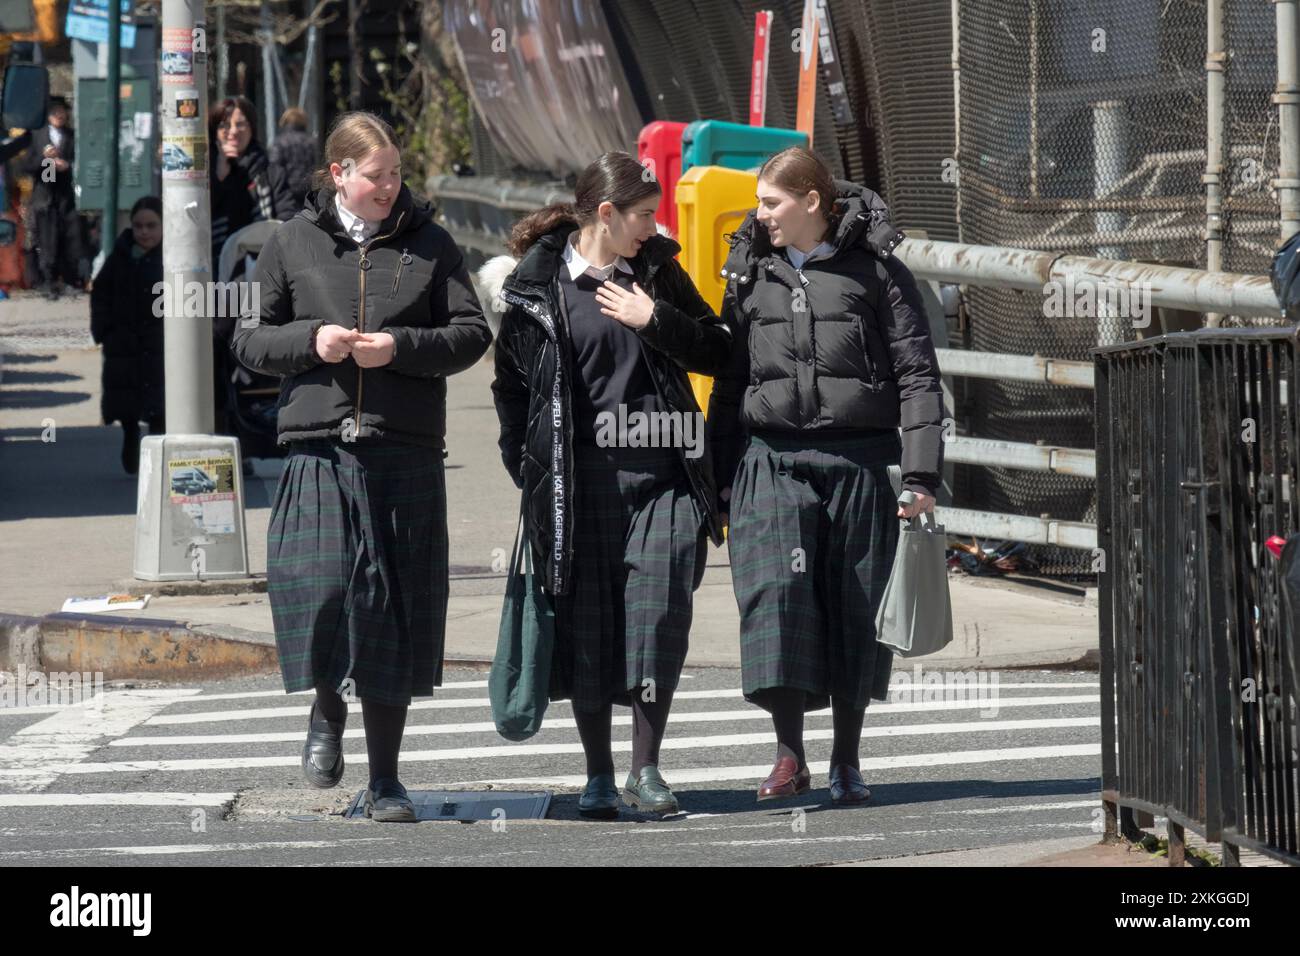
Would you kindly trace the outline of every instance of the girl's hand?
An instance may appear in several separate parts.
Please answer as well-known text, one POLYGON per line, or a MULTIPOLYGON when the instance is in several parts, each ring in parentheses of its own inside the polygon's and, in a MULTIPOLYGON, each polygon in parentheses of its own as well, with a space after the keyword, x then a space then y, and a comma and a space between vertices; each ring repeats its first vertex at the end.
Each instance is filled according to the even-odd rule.
POLYGON ((919 492, 914 492, 916 498, 910 505, 898 505, 897 517, 909 519, 923 512, 933 513, 936 501, 935 497, 919 492))
POLYGON ((631 292, 611 281, 606 280, 596 292, 596 299, 602 307, 600 312, 633 329, 640 329, 648 325, 653 313, 654 301, 634 282, 631 292))
POLYGON ((318 356, 327 363, 339 363, 352 354, 353 345, 359 334, 354 330, 337 325, 327 324, 321 326, 315 336, 315 348, 318 356))
POLYGON ((352 356, 357 364, 364 368, 382 367, 392 361, 395 345, 392 335, 385 332, 376 333, 357 333, 352 345, 352 356))

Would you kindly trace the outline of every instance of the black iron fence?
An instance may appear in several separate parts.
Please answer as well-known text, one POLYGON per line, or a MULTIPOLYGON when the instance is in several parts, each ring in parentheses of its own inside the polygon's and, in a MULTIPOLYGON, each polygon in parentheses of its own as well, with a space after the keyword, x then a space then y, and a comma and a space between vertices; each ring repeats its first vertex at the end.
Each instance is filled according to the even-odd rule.
POLYGON ((1283 598, 1283 564, 1268 547, 1269 538, 1300 532, 1297 490, 1300 436, 1296 404, 1300 385, 1300 334, 1295 329, 1201 330, 1095 350, 1103 770, 1107 833, 1134 837, 1155 813, 1168 818, 1170 863, 1184 860, 1184 827, 1223 844, 1224 864, 1235 865, 1242 846, 1294 864, 1300 863, 1300 788, 1297 777, 1300 718, 1297 714, 1300 628, 1289 618, 1283 598))

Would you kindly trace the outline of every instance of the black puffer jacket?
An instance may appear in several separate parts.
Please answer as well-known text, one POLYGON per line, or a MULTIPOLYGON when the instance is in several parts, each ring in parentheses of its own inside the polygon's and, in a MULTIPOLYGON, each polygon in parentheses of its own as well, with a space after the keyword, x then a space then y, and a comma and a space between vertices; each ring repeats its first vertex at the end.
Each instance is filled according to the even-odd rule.
POLYGON ((92 339, 103 348, 101 415, 106 423, 161 419, 164 413, 164 318, 154 315, 155 284, 163 281, 162 244, 137 258, 132 257, 133 233, 128 227, 119 236, 110 255, 94 278, 90 299, 92 339))
MULTIPOLYGON (((542 581, 549 594, 567 594, 572 553, 572 495, 574 487, 573 422, 571 385, 575 372, 558 272, 562 264, 562 250, 575 226, 570 222, 541 237, 520 260, 499 291, 487 290, 505 311, 495 350, 496 376, 492 389, 501 426, 499 442, 504 463, 517 486, 527 491, 530 539, 536 556, 542 561, 542 581)), ((692 414, 699 411, 686 372, 714 374, 724 366, 731 347, 731 334, 701 297, 690 278, 674 258, 681 246, 662 234, 648 239, 630 262, 636 281, 656 303, 650 325, 637 332, 664 411, 692 414)), ((716 505, 716 488, 709 453, 690 459, 678 448, 695 498, 708 518, 709 534, 717 545, 722 543, 722 529, 716 505)))
POLYGON ((728 278, 722 313, 736 340, 728 370, 717 377, 707 420, 720 486, 729 485, 742 452, 745 432, 750 429, 832 436, 865 429, 902 428, 903 487, 933 495, 941 484, 943 403, 937 362, 922 301, 910 271, 890 253, 904 235, 892 226, 883 200, 869 189, 837 179, 838 206, 844 213, 830 241, 834 252, 811 256, 798 271, 773 246, 752 210, 731 238, 732 248, 723 273, 728 278))
POLYGON ((346 234, 335 213, 333 193, 321 190, 295 218, 279 227, 262 250, 257 263, 260 319, 237 323, 232 343, 236 358, 251 370, 283 377, 278 415, 278 441, 323 437, 383 437, 442 448, 444 444, 446 376, 469 368, 489 347, 491 335, 460 252, 448 233, 433 221, 431 203, 417 203, 405 185, 377 234, 360 247, 346 234), (321 361, 313 345, 314 332, 325 323, 392 335, 396 344, 392 361, 384 367, 363 369, 350 357, 337 364, 321 361))

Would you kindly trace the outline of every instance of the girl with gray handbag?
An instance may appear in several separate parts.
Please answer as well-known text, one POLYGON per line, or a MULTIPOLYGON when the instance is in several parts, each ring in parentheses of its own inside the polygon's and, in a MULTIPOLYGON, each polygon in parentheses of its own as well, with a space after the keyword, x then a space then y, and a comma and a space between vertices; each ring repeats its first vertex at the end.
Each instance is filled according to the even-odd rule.
POLYGON ((744 697, 771 712, 778 743, 775 766, 757 791, 760 801, 804 793, 812 786, 802 741, 804 712, 832 706, 834 735, 830 764, 830 796, 835 803, 862 803, 870 796, 859 771, 858 747, 868 700, 887 697, 893 652, 876 641, 874 622, 894 558, 899 518, 933 510, 942 464, 942 399, 937 362, 919 293, 910 272, 890 253, 904 235, 893 227, 882 199, 865 187, 838 180, 815 154, 798 146, 771 156, 758 173, 758 206, 732 235, 722 315, 736 339, 729 368, 716 379, 707 422, 725 507, 730 509, 729 551, 739 614, 744 697), (917 497, 911 505, 896 504, 887 468, 900 460, 904 487, 917 497))

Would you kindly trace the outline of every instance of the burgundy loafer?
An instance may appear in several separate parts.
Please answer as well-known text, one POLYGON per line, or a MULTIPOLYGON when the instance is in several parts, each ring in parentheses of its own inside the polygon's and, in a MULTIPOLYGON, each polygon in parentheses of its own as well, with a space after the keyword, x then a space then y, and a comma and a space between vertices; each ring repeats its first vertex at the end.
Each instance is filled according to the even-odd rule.
POLYGON ((777 760, 770 775, 761 785, 756 795, 759 801, 790 797, 808 792, 811 788, 811 775, 806 765, 800 769, 793 757, 782 757, 777 760))

